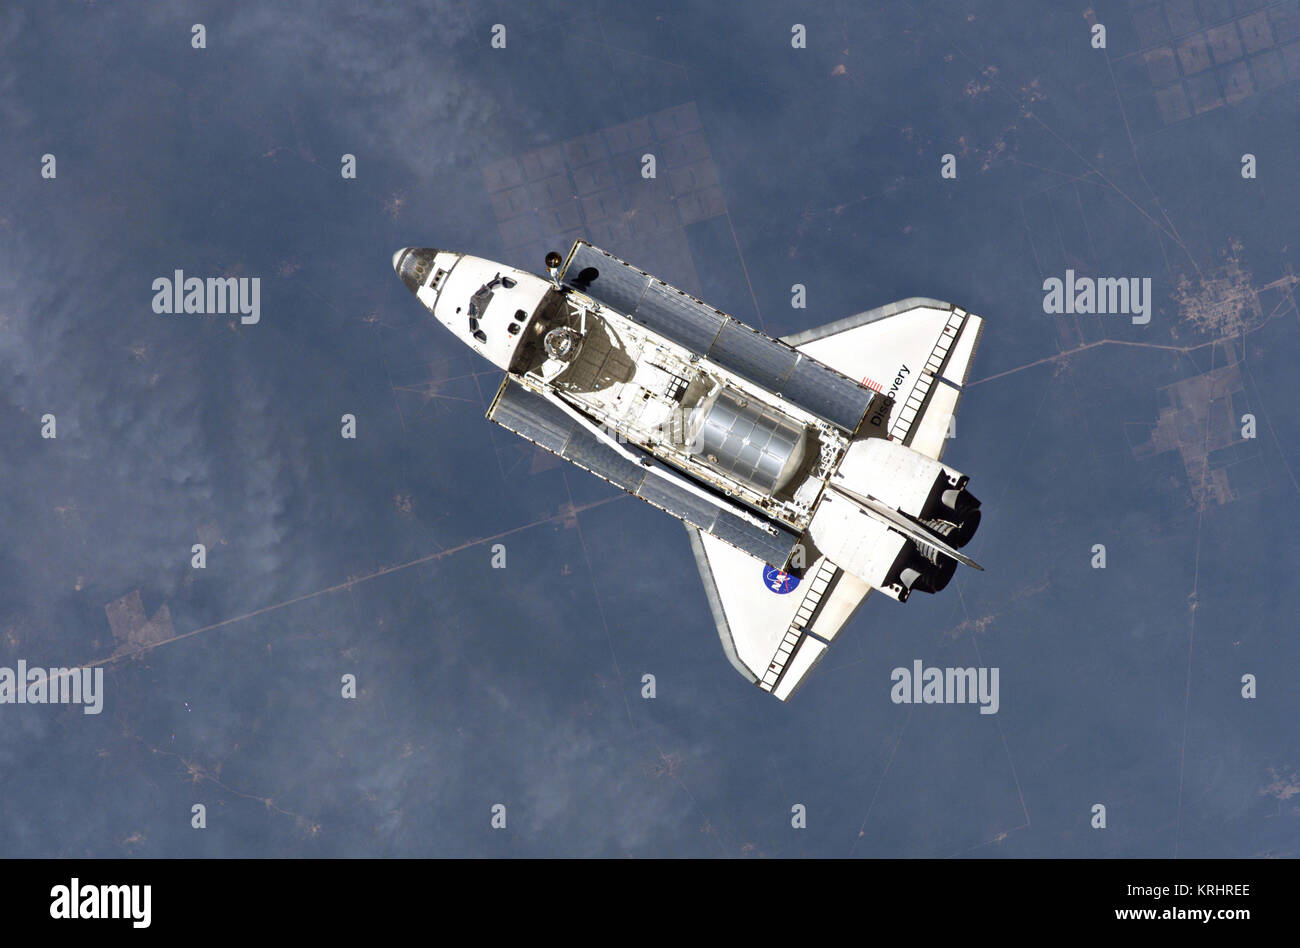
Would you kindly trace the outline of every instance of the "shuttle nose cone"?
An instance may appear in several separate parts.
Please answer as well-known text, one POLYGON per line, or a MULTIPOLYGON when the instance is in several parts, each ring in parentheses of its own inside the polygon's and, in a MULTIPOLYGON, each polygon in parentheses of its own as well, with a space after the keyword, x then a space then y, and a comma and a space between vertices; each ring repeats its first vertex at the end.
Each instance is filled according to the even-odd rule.
POLYGON ((433 248, 403 248, 395 253, 392 258, 394 270, 411 292, 415 293, 428 280, 434 258, 439 251, 433 248))

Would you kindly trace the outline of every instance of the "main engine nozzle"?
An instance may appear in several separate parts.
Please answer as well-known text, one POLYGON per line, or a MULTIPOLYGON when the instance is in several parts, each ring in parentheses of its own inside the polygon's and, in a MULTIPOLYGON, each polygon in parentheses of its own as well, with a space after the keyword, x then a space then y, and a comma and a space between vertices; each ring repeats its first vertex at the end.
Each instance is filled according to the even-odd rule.
POLYGON ((940 503, 956 516, 945 518, 960 523, 970 514, 979 509, 981 502, 963 486, 962 488, 944 490, 940 496, 940 503))
POLYGON ((950 556, 920 541, 914 541, 896 566, 896 581, 904 587, 905 593, 899 596, 900 601, 906 601, 907 595, 913 592, 937 593, 946 587, 955 573, 958 563, 950 556))

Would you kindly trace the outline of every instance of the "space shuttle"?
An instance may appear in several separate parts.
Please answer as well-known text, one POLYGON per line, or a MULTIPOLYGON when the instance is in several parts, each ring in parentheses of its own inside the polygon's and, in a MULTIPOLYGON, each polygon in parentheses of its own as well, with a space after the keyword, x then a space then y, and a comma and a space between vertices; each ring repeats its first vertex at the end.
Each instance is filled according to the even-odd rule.
POLYGON ((942 463, 947 438, 982 332, 982 319, 952 304, 917 296, 780 339, 772 338, 581 239, 566 256, 546 255, 547 278, 463 253, 407 247, 393 255, 394 271, 436 320, 506 375, 487 412, 488 419, 683 521, 724 651, 739 674, 780 700, 790 699, 873 589, 898 602, 945 589, 959 564, 983 569, 961 551, 980 525, 980 502, 967 490, 968 476, 942 463))

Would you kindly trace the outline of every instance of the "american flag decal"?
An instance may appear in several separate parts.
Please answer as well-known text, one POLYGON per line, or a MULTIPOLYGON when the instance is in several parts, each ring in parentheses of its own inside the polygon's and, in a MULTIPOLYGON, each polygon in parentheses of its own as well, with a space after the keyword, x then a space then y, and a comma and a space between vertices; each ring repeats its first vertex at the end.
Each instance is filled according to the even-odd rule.
POLYGON ((866 387, 878 393, 883 393, 883 388, 879 383, 872 379, 864 377, 861 384, 866 387))

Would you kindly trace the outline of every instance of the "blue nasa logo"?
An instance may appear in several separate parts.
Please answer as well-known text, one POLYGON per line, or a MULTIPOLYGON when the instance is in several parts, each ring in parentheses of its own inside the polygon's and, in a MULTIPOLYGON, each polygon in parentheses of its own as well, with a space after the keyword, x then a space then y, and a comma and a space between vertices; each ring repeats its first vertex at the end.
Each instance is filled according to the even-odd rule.
POLYGON ((800 583, 800 578, 784 572, 770 565, 765 564, 763 574, 764 585, 773 593, 784 595, 794 590, 800 583))

